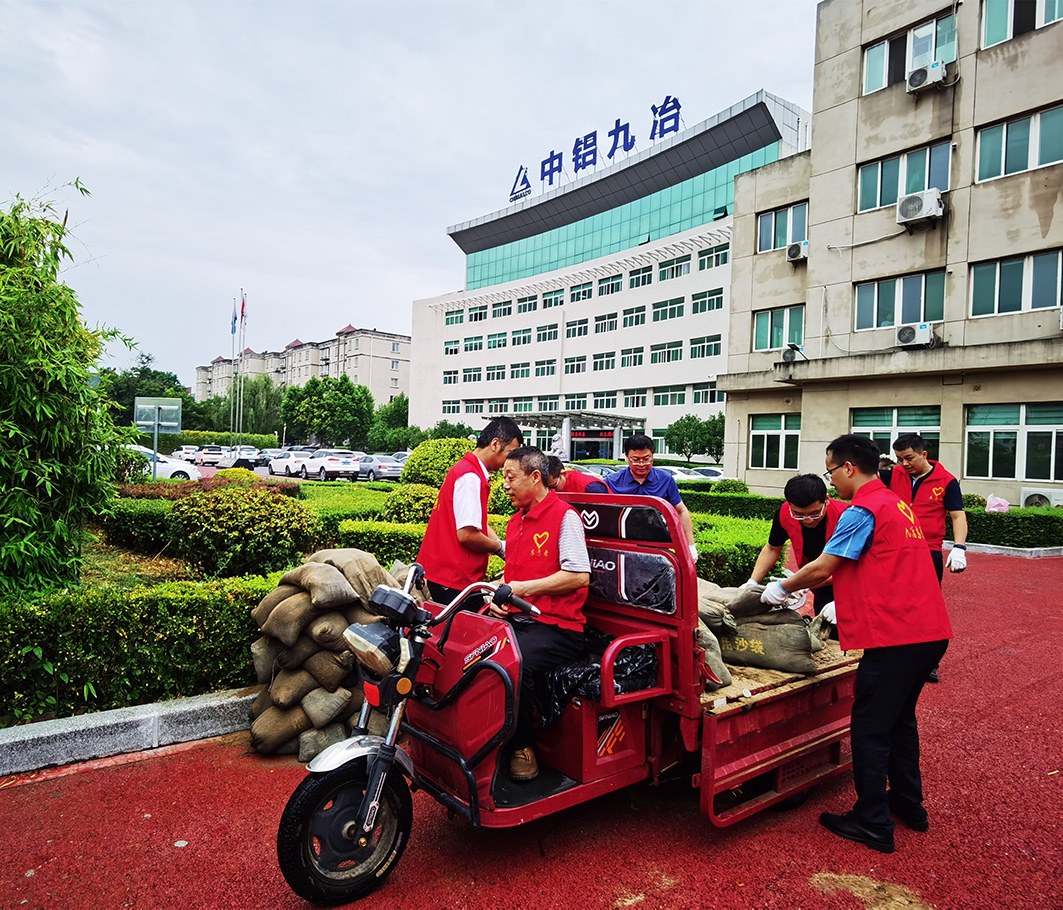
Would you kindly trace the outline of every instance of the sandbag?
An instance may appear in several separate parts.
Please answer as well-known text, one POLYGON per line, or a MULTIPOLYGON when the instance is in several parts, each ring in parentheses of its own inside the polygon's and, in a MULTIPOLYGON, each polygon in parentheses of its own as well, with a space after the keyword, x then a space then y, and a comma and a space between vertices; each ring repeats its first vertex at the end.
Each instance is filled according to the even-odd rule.
POLYGON ((367 624, 380 621, 381 617, 370 612, 364 607, 359 604, 352 604, 344 607, 340 610, 348 624, 367 624))
POLYGON ((302 666, 309 657, 320 650, 320 646, 304 632, 291 647, 281 647, 277 657, 277 662, 282 669, 294 670, 302 666))
POLYGON ((274 608, 263 625, 262 631, 290 647, 294 645, 303 629, 310 620, 320 614, 314 606, 308 593, 303 590, 286 599, 274 608))
POLYGON ((347 738, 345 728, 342 723, 335 723, 320 729, 311 729, 300 734, 298 738, 298 761, 305 763, 310 761, 326 748, 347 738))
POLYGON ((267 710, 252 723, 250 732, 252 748, 263 754, 273 754, 282 746, 312 727, 311 721, 301 706, 284 709, 275 706, 267 710))
POLYGON ((270 694, 268 686, 264 686, 256 697, 249 706, 249 722, 252 723, 267 710, 275 705, 270 694))
MULTIPOLYGON (((715 633, 728 631, 733 633, 736 628, 735 618, 724 604, 720 593, 723 589, 711 582, 698 578, 698 591, 699 603, 698 607, 699 617, 709 629, 715 633)), ((734 592, 738 589, 728 589, 734 592)))
POLYGON ((723 659, 732 665, 750 666, 796 673, 812 673, 816 668, 811 656, 812 648, 811 641, 803 618, 789 610, 780 610, 770 614, 766 622, 764 616, 748 618, 739 622, 737 635, 723 635, 719 638, 723 659))
POLYGON ((275 704, 282 708, 288 708, 300 702, 303 697, 318 686, 317 680, 306 669, 294 670, 283 670, 279 672, 270 687, 270 694, 275 704))
POLYGON ((322 610, 335 608, 354 601, 356 595, 350 584, 340 570, 329 564, 316 562, 309 562, 286 573, 280 580, 281 585, 295 585, 309 592, 314 606, 322 610))
POLYGON ((342 634, 350 624, 341 612, 328 612, 312 619, 306 626, 306 634, 322 648, 338 652, 347 649, 342 634))
POLYGON ((313 675, 319 684, 330 692, 335 692, 354 667, 356 663, 355 655, 349 649, 342 652, 334 652, 322 649, 312 654, 303 664, 303 668, 313 675))
POLYGON ((281 644, 275 639, 269 636, 263 635, 252 643, 250 647, 257 682, 267 684, 272 680, 277 662, 281 649, 281 644))
MULTIPOLYGON (((411 566, 404 563, 395 559, 389 571, 390 575, 394 578, 398 587, 404 588, 408 577, 411 566)), ((420 585, 414 588, 410 593, 419 604, 425 602, 426 598, 425 585, 423 581, 420 585)))
POLYGON ((334 721, 337 717, 350 702, 351 694, 349 690, 341 689, 332 692, 320 687, 313 690, 303 697, 300 704, 316 729, 321 729, 334 721))
POLYGON ((289 597, 300 592, 300 588, 295 585, 288 585, 283 583, 265 596, 251 611, 251 618, 260 630, 274 608, 289 597))
POLYGON ((703 652, 702 660, 703 664, 702 673, 705 689, 712 690, 731 685, 733 681, 731 674, 722 657, 720 641, 709 627, 703 622, 699 620, 696 636, 697 643, 703 652))
POLYGON ((329 564, 340 570, 353 589, 355 596, 367 603, 373 591, 377 585, 397 586, 394 578, 382 568, 372 554, 353 548, 319 550, 309 557, 309 561, 329 564))

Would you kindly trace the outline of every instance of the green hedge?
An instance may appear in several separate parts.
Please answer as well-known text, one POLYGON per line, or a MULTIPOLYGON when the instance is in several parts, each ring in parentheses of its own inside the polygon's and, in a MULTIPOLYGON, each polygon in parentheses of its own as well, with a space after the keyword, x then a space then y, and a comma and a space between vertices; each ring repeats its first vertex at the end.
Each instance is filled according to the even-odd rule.
MULTIPOLYGON (((968 542, 1023 548, 1063 546, 1063 508, 1030 508, 1026 509, 1012 509, 1007 512, 988 513, 983 510, 966 510, 968 525, 968 542)), ((951 526, 947 532, 951 539, 951 526)))
POLYGON ((101 525, 107 543, 141 553, 156 554, 162 551, 170 542, 169 515, 174 503, 167 499, 145 499, 119 498, 114 500, 106 515, 101 518, 101 525))
POLYGON ((708 514, 727 515, 740 518, 771 520, 785 501, 783 497, 769 497, 745 493, 711 493, 682 491, 682 495, 684 502, 692 513, 699 512, 708 514))
POLYGON ((752 520, 720 515, 703 515, 698 517, 695 533, 695 540, 699 553, 697 564, 699 576, 722 586, 739 586, 748 579, 761 549, 767 541, 771 522, 760 520, 752 520))
MULTIPOLYGON (((279 447, 277 434, 241 434, 238 440, 231 440, 228 431, 211 431, 189 430, 178 434, 160 434, 158 438, 158 451, 167 455, 181 446, 186 445, 202 446, 207 444, 228 445, 251 445, 258 449, 279 447)), ((151 449, 153 442, 153 433, 140 433, 140 444, 151 449)))
POLYGON ((0 602, 0 717, 9 723, 47 715, 66 716, 86 710, 105 710, 254 684, 249 645, 259 634, 248 611, 279 582, 279 574, 202 582, 170 582, 149 587, 80 589, 29 599, 0 602))
POLYGON ((389 568, 392 563, 396 559, 408 564, 415 560, 425 533, 426 524, 417 523, 411 524, 345 520, 339 524, 337 543, 338 547, 352 547, 372 553, 383 568, 389 568))

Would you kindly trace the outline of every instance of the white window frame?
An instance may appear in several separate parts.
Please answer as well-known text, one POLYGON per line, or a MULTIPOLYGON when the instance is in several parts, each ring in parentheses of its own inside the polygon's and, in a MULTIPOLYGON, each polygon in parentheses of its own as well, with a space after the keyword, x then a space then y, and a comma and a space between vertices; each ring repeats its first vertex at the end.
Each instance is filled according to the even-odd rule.
POLYGON ((564 375, 572 375, 587 372, 587 359, 586 355, 578 355, 570 357, 564 357, 563 371, 564 375))
POLYGON ((491 333, 487 335, 487 348, 490 349, 506 348, 507 344, 508 333, 504 332, 498 333, 491 333))
POLYGON ((506 300, 493 303, 491 313, 492 318, 503 318, 512 315, 512 300, 506 300))
POLYGON ((484 413, 484 399, 466 399, 464 402, 464 409, 466 414, 480 414, 484 413))
POLYGON ((537 295, 532 295, 528 296, 517 298, 516 312, 519 314, 527 313, 536 311, 538 307, 538 299, 537 295))
POLYGON ((658 281, 661 282, 681 277, 689 274, 691 263, 691 254, 663 261, 658 265, 658 281))
POLYGON ((683 357, 683 343, 680 339, 679 341, 666 342, 658 344, 654 344, 650 346, 650 364, 669 363, 674 363, 682 361, 683 357))
POLYGON ((465 353, 483 350, 483 335, 478 336, 469 336, 464 339, 463 350, 465 353))
POLYGON ((793 243, 808 240, 808 224, 809 204, 807 199, 774 210, 758 213, 757 218, 757 254, 764 253, 785 248, 793 243), (786 239, 781 243, 777 242, 776 234, 777 220, 781 214, 786 214, 786 239), (765 246, 762 242, 762 225, 765 219, 770 219, 771 245, 765 246), (794 230, 794 213, 800 209, 804 209, 804 228, 799 233, 794 230))
POLYGON ((457 340, 448 340, 444 342, 444 346, 443 350, 444 356, 456 355, 460 353, 460 342, 457 340))
POLYGON ((970 423, 971 412, 981 405, 966 405, 964 415, 964 478, 986 479, 1017 480, 1028 484, 1053 483, 1063 479, 1063 467, 1056 458, 1059 441, 1063 436, 1063 423, 1054 424, 1028 423, 1030 407, 1043 406, 1062 406, 1062 402, 987 402, 985 406, 1004 405, 1018 408, 1018 422, 970 423), (1050 478, 1028 476, 1030 439, 1031 434, 1052 433, 1050 461, 1050 478), (973 474, 971 464, 971 435, 989 433, 989 474, 973 474), (1015 434, 1015 469, 1010 475, 996 469, 996 442, 1000 434, 1015 434))
POLYGON ((906 325, 943 322, 946 273, 945 269, 935 269, 927 272, 887 277, 854 285, 853 332, 863 332, 906 325), (926 289, 929 276, 939 276, 942 290, 941 315, 932 314, 933 318, 928 317, 926 289), (918 283, 919 287, 920 314, 918 319, 903 319, 903 301, 905 286, 918 283), (881 321, 879 298, 882 286, 891 282, 895 285, 892 318, 881 321), (859 325, 859 311, 861 299, 871 292, 871 304, 873 319, 873 325, 859 325))
POLYGON ((614 409, 617 407, 618 395, 617 390, 593 393, 593 407, 595 410, 606 409, 614 409))
POLYGON ((698 255, 698 270, 702 271, 722 266, 729 261, 729 253, 730 245, 728 241, 710 248, 700 251, 698 255))
POLYGON ((538 326, 536 330, 536 343, 542 343, 557 340, 559 328, 558 324, 544 325, 538 326))
POLYGON ((685 310, 685 297, 679 297, 663 301, 653 303, 652 308, 652 322, 656 323, 683 317, 685 310))
POLYGON ((968 304, 968 312, 971 319, 979 319, 1015 315, 1021 313, 1045 313, 1063 305, 1063 249, 1049 249, 1021 255, 1004 257, 1000 259, 969 263, 969 282, 970 294, 968 304), (1055 256, 1055 272, 1054 303, 1047 306, 1033 307, 1034 277, 1034 259, 1050 259, 1055 256), (1020 305, 1018 309, 1000 310, 1001 283, 1000 278, 1001 270, 1005 263, 1013 263, 1021 260, 1022 266, 1020 305), (994 267, 994 308, 992 312, 975 314, 974 310, 976 286, 980 275, 985 274, 986 267, 994 267))
POLYGON ((570 411, 575 410, 585 410, 587 406, 587 393, 565 393, 565 409, 570 411))
POLYGON ((460 400, 442 400, 441 405, 441 414, 459 414, 461 411, 461 407, 460 400))
POLYGON ((560 395, 544 395, 538 397, 538 405, 540 412, 556 412, 560 410, 560 395))
POLYGON ((505 381, 507 369, 505 364, 499 365, 489 365, 485 367, 485 381, 505 381))
POLYGON ((634 307, 624 308, 622 316, 622 328, 631 328, 646 324, 646 305, 640 305, 634 307))
POLYGON ((515 379, 530 378, 531 374, 531 362, 519 362, 510 364, 510 378, 515 379))
POLYGON ((804 338, 804 303, 788 306, 755 311, 753 315, 752 326, 753 332, 751 348, 754 352, 765 352, 785 349, 790 342, 802 345, 804 338), (757 324, 762 314, 775 314, 781 312, 783 320, 782 330, 783 340, 778 344, 771 343, 770 330, 771 316, 769 315, 769 342, 767 346, 757 347, 757 324), (801 313, 800 332, 794 332, 794 315, 797 311, 801 313))
POLYGON ((593 282, 586 282, 570 287, 569 296, 570 303, 574 303, 586 300, 591 299, 593 295, 593 282))
POLYGON ((542 310, 555 307, 563 306, 565 293, 564 289, 556 289, 542 293, 542 310))
POLYGON ((565 327, 565 338, 586 337, 589 333, 589 323, 587 318, 566 322, 565 327))
POLYGON ((625 389, 623 393, 623 408, 645 408, 647 404, 647 388, 639 389, 625 389))
POLYGON ((646 266, 630 270, 628 274, 629 280, 629 289, 635 289, 641 287, 651 285, 653 276, 653 266, 646 266))
POLYGON ((464 323, 465 315, 464 309, 450 311, 445 314, 444 325, 455 325, 464 323))
POLYGON ((444 370, 442 374, 442 384, 444 385, 457 384, 459 380, 459 370, 444 370))
POLYGON ((655 387, 653 391, 653 403, 655 407, 664 407, 685 405, 686 401, 686 385, 672 385, 666 386, 655 387))
POLYGON ((612 313, 602 314, 595 317, 594 333, 598 334, 617 330, 618 324, 618 314, 615 312, 612 313))
MULTIPOLYGON (((1015 0, 1002 0, 1006 8, 1007 24, 1005 36, 990 43, 987 36, 988 29, 991 23, 988 7, 991 0, 983 0, 981 11, 981 17, 980 42, 983 49, 995 46, 1015 38, 1014 32, 1015 18, 1015 0)), ((1033 30, 1037 30, 1063 18, 1063 4, 1057 0, 1051 4, 1045 0, 1036 0, 1036 10, 1033 30), (1050 8, 1054 14, 1054 18, 1048 19, 1050 8)), ((1030 33, 1024 30, 1019 36, 1030 33)))
POLYGON ((544 377, 556 375, 557 369, 557 362, 555 358, 550 359, 535 361, 534 372, 534 377, 544 377))
POLYGON ((720 355, 722 351, 722 336, 719 334, 695 337, 690 339, 690 351, 689 355, 690 359, 700 359, 720 355))
POLYGON ((946 193, 950 188, 951 180, 951 140, 944 140, 919 147, 860 165, 857 170, 856 192, 857 200, 857 212, 862 213, 896 205, 903 196, 932 188, 930 184, 931 159, 936 149, 944 149, 947 163, 947 171, 943 186, 933 186, 939 190, 946 193), (883 165, 897 159, 897 183, 892 200, 883 191, 883 165), (913 190, 909 188, 909 166, 920 152, 926 152, 922 178, 919 186, 913 190), (874 172, 876 192, 874 205, 862 207, 861 190, 865 173, 869 174, 874 172), (884 194, 887 201, 883 202, 884 194))
POLYGON ((752 470, 797 470, 800 458, 800 414, 776 413, 772 414, 749 414, 749 450, 748 467, 752 470), (775 418, 779 418, 779 428, 756 427, 755 423, 764 423, 757 418, 775 418), (760 464, 755 463, 755 459, 758 439, 762 440, 760 464), (792 451, 792 458, 788 457, 787 443, 791 441, 797 442, 792 451), (769 462, 772 448, 776 457, 769 462))
POLYGON ((717 390, 717 385, 716 380, 692 385, 692 404, 711 404, 725 402, 725 393, 717 390))
POLYGON ((462 370, 462 382, 478 382, 482 381, 482 369, 479 365, 474 367, 467 367, 462 370))
POLYGON ((621 368, 636 367, 643 366, 645 350, 644 346, 621 349, 621 368))
POLYGON ((620 292, 623 287, 623 276, 621 272, 598 280, 598 297, 605 296, 620 292))
POLYGON ((691 309, 692 315, 698 315, 704 313, 723 309, 724 290, 723 287, 709 290, 693 293, 691 299, 691 309))
POLYGON ((512 346, 517 346, 526 344, 530 344, 532 340, 530 328, 526 328, 522 329, 514 329, 511 334, 511 342, 512 346))
POLYGON ((521 396, 513 398, 513 409, 514 413, 528 413, 532 412, 534 408, 534 404, 532 396, 521 396))
POLYGON ((1063 161, 1063 157, 1041 162, 1039 158, 1042 117, 1049 113, 1063 118, 1063 105, 1056 104, 1009 120, 980 127, 977 132, 977 153, 975 163, 975 183, 984 183, 1056 165, 1063 161), (1005 173, 1007 146, 1007 135, 1010 128, 1029 120, 1029 127, 1026 166, 1005 173), (999 172, 982 177, 982 159, 984 138, 990 131, 1001 129, 1000 153, 996 163, 999 172))
POLYGON ((486 321, 488 317, 488 308, 486 304, 482 305, 470 306, 468 310, 469 322, 470 323, 481 321, 486 321))
POLYGON ((602 371, 615 369, 616 359, 616 354, 614 350, 613 352, 594 353, 592 360, 592 371, 602 371))

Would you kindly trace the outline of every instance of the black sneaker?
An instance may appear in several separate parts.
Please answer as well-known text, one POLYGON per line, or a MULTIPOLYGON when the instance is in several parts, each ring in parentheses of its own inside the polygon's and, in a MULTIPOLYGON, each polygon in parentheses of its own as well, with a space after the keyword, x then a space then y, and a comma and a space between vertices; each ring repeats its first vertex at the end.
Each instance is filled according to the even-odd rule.
POLYGON ((852 811, 845 814, 822 813, 819 820, 821 825, 838 836, 863 844, 868 847, 883 853, 893 853, 895 848, 892 830, 876 830, 866 825, 858 819, 852 811))

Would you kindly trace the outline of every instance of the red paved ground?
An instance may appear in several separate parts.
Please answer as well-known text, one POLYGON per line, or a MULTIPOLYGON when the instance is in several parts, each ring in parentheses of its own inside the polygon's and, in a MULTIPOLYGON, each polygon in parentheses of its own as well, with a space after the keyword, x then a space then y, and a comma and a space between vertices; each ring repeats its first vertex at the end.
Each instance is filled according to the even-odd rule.
MULTIPOLYGON (((957 637, 942 665, 942 684, 928 687, 921 703, 925 778, 932 831, 920 835, 897 826, 897 852, 889 857, 832 837, 815 823, 820 811, 847 809, 852 797, 846 780, 819 788, 800 810, 766 813, 728 830, 715 830, 699 816, 695 794, 679 782, 656 791, 642 785, 516 830, 476 831, 416 793, 414 833, 405 857, 387 884, 358 905, 365 910, 408 908, 865 908, 1058 908, 1063 906, 1061 837, 1063 708, 1059 652, 1063 634, 1063 559, 1037 560, 973 555, 968 573, 945 579, 957 637)), ((280 810, 304 772, 294 761, 248 755, 245 737, 240 736, 0 781, 0 908, 306 908, 289 890, 277 869, 273 842, 280 810)))

